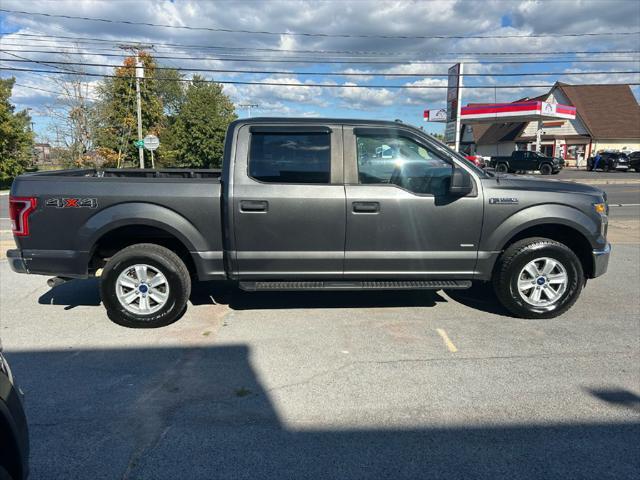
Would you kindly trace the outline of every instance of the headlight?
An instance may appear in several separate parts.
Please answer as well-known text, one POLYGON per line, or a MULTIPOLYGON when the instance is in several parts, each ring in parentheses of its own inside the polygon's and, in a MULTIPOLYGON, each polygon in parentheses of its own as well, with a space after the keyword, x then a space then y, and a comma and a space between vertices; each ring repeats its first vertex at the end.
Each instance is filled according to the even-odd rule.
POLYGON ((595 212, 599 214, 601 218, 600 231, 600 235, 605 239, 607 235, 608 223, 608 216, 607 218, 608 210, 608 206, 606 202, 604 203, 597 203, 593 204, 595 212))
POLYGON ((606 216, 608 212, 607 211, 607 204, 605 203, 597 203, 593 204, 595 212, 600 214, 606 216))

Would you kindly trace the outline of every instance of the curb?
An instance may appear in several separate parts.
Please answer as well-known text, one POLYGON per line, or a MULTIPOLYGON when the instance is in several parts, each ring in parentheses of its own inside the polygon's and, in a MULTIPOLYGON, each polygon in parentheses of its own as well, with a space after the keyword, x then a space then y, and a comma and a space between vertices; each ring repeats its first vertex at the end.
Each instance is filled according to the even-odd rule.
POLYGON ((640 179, 616 179, 612 180, 594 179, 557 179, 560 181, 585 184, 586 185, 619 185, 630 184, 635 185, 640 184, 640 179))

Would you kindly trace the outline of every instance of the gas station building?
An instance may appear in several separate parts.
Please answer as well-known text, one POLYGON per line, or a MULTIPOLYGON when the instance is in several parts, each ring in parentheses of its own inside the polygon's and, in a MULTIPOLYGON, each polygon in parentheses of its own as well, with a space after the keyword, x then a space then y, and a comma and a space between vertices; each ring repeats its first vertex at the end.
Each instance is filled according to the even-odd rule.
POLYGON ((510 104, 471 104, 461 109, 460 117, 462 124, 460 150, 465 153, 487 156, 509 155, 515 150, 535 150, 537 141, 544 155, 562 157, 569 166, 585 166, 588 157, 602 150, 617 150, 630 152, 640 150, 640 107, 628 85, 569 85, 557 82, 548 93, 534 98, 524 98, 510 104), (544 113, 551 108, 553 112, 544 113))

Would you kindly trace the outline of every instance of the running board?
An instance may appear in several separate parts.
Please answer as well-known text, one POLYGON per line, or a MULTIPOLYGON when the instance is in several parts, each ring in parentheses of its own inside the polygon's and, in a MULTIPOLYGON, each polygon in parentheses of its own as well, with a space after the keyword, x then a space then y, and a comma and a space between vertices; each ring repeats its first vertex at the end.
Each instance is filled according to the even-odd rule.
POLYGON ((432 290, 449 289, 467 289, 471 287, 472 282, 468 280, 450 280, 388 281, 380 281, 243 281, 239 282, 239 286, 242 290, 249 291, 297 291, 320 290, 405 290, 428 289, 432 290))

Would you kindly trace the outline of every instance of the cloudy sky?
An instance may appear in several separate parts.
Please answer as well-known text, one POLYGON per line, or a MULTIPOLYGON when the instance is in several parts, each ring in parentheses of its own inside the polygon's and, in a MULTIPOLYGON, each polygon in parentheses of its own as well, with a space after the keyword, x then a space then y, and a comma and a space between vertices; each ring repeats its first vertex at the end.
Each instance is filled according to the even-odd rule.
MULTIPOLYGON (((31 69, 62 72, 79 69, 96 74, 109 74, 113 68, 91 64, 120 65, 125 54, 118 46, 123 43, 143 42, 151 45, 162 66, 183 68, 189 77, 198 70, 206 78, 224 82, 246 82, 255 84, 226 83, 224 88, 236 104, 259 104, 252 114, 267 116, 331 116, 363 118, 398 119, 420 126, 424 109, 444 107, 447 67, 458 61, 465 61, 465 70, 463 103, 503 101, 538 95, 557 80, 573 83, 640 83, 638 73, 609 73, 640 71, 640 55, 640 43, 640 27, 640 2, 629 0, 594 0, 514 1, 506 0, 397 1, 369 0, 202 1, 188 0, 61 0, 51 1, 1 0, 0 9, 0 77, 16 76, 13 100, 20 108, 32 108, 37 133, 47 135, 49 121, 47 106, 55 104, 59 89, 56 74, 11 71, 6 68, 31 69), (56 64, 45 62, 75 62, 84 66, 56 64), (59 16, 86 17, 111 21, 97 21, 59 16)), ((428 131, 442 132, 441 124, 424 124, 428 131)), ((237 109, 240 116, 248 114, 245 108, 237 109)))

